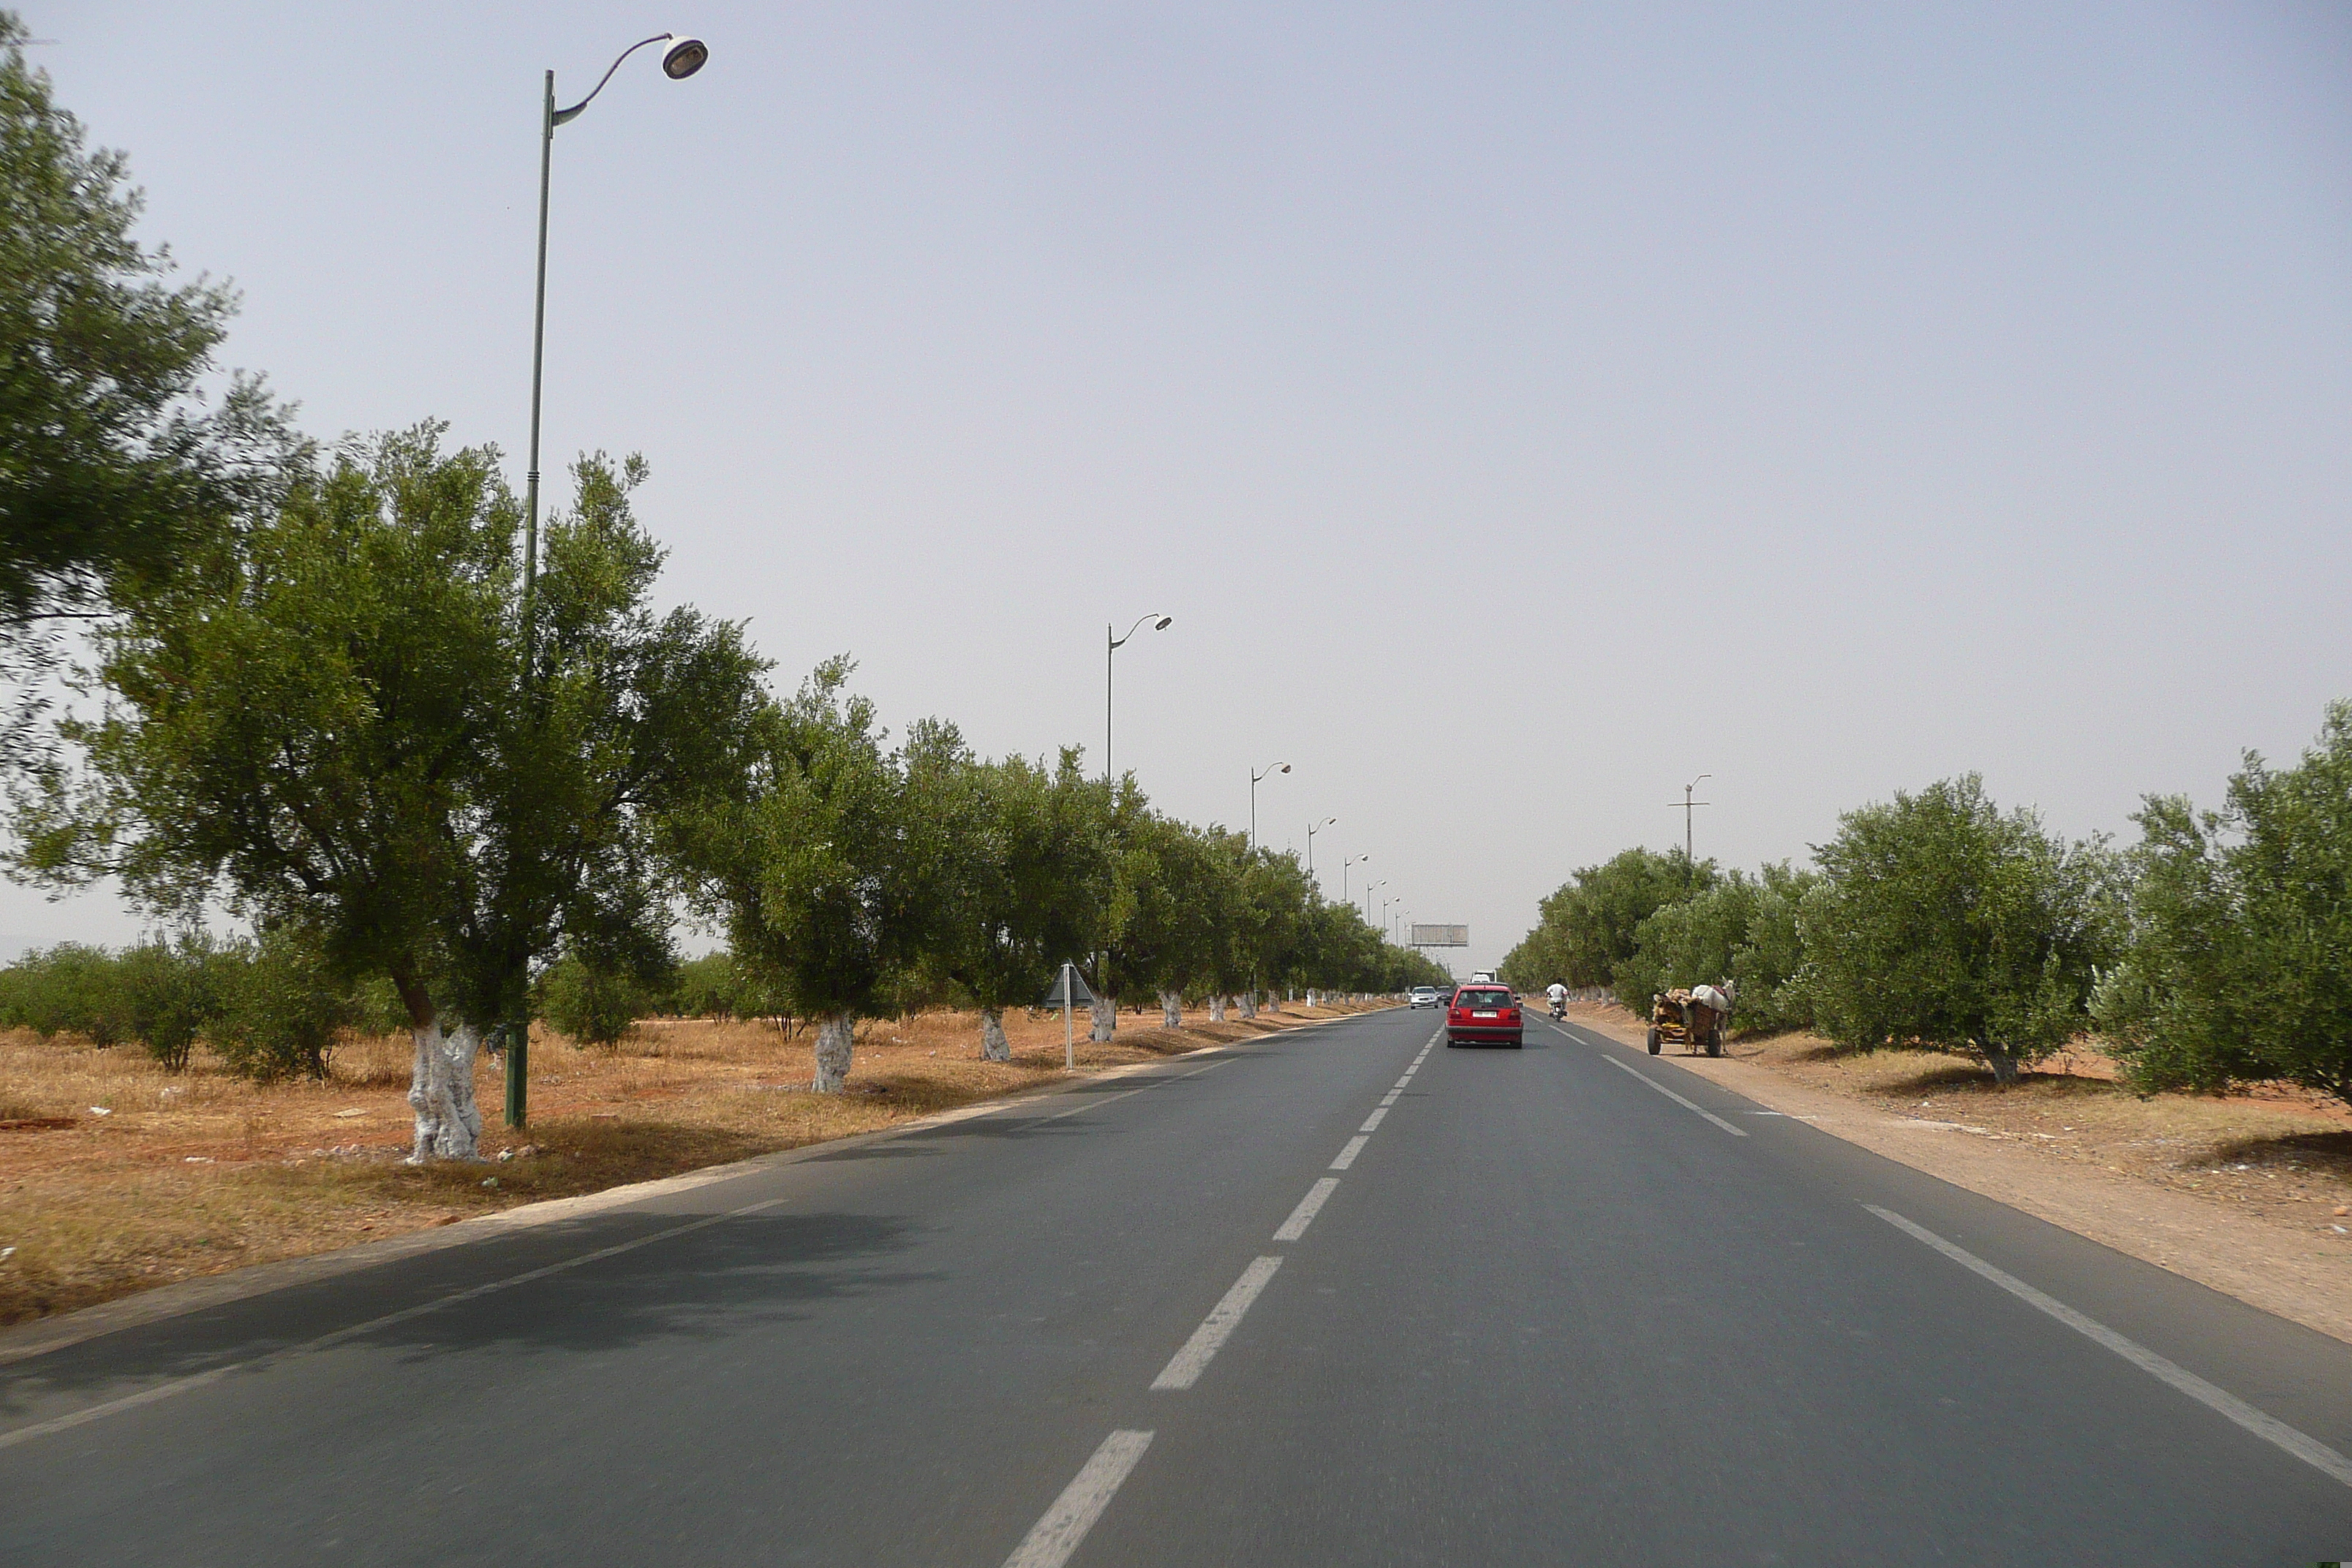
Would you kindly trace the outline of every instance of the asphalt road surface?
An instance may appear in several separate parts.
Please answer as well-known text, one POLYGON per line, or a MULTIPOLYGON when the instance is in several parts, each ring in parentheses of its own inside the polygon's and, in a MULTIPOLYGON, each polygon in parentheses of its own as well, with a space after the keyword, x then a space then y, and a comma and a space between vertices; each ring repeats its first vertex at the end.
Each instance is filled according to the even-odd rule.
POLYGON ((121 1331, 0 1367, 0 1562, 8 1564, 2307 1564, 2352 1553, 2352 1349, 1766 1111, 1663 1060, 1531 1018, 1525 1051, 1433 1047, 1433 1014, 1393 1010, 1192 1057, 947 1124, 818 1152, 721 1182, 121 1331))

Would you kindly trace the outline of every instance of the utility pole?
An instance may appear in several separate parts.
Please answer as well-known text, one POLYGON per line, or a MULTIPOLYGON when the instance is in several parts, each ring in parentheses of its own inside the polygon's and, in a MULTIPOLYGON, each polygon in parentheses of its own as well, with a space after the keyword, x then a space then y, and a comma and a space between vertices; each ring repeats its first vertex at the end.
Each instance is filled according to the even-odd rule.
POLYGON ((1692 799, 1697 783, 1711 777, 1711 773, 1702 773, 1685 786, 1685 797, 1683 803, 1669 803, 1670 806, 1678 805, 1685 812, 1685 884, 1689 886, 1695 875, 1693 825, 1695 809, 1713 804, 1692 799))

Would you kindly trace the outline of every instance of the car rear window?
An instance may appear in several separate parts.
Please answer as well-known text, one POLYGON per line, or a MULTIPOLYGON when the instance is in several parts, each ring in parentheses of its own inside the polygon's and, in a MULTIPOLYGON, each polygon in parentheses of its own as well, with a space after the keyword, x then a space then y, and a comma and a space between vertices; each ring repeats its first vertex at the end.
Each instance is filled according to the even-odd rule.
POLYGON ((1484 1009, 1507 1007, 1513 1005, 1513 994, 1507 990, 1465 989, 1458 996, 1456 1005, 1465 1007, 1484 1009))

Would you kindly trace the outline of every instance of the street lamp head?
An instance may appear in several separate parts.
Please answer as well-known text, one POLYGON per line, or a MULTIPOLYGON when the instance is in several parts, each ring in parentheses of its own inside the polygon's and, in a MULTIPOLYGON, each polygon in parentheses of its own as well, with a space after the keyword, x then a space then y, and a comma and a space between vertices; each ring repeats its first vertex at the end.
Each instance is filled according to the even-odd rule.
POLYGON ((698 72, 708 60, 709 50, 702 40, 693 37, 679 37, 671 42, 663 54, 661 65, 666 76, 673 79, 683 79, 698 72))
POLYGON ((1291 764, 1285 763, 1280 764, 1276 771, 1283 773, 1288 773, 1291 770, 1291 764))
POLYGON ((1172 616, 1162 616, 1155 622, 1154 630, 1167 630, 1172 624, 1172 616))

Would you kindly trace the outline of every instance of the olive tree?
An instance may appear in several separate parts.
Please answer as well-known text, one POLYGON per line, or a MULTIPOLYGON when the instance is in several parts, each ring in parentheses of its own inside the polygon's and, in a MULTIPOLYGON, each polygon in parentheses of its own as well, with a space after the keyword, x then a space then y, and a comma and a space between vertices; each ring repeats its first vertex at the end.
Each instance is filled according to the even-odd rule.
POLYGON ((1807 958, 1807 986, 1820 1027, 1840 1043, 1863 1048, 1900 1042, 1979 1058, 2006 1085, 2082 1028, 2095 967, 2107 952, 2110 859, 2097 844, 2070 844, 2046 832, 2031 810, 2002 811, 1984 794, 1980 778, 1971 774, 1843 815, 1837 837, 1815 850, 1823 880, 1805 897, 1799 919, 1807 958))
POLYGON ((109 699, 102 715, 59 727, 81 765, 51 771, 15 791, 18 874, 65 885, 111 874, 150 908, 187 912, 217 896, 264 930, 298 931, 345 987, 381 975, 397 991, 414 1039, 415 1161, 474 1157, 479 1129, 473 1070, 485 1027, 520 1016, 532 960, 571 942, 614 952, 659 949, 668 917, 659 892, 672 816, 727 781, 732 739, 757 700, 757 668, 734 629, 683 610, 655 618, 646 604, 660 558, 625 505, 641 465, 580 464, 580 506, 551 526, 534 642, 527 666, 515 539, 519 513, 488 448, 444 452, 431 425, 341 447, 328 465, 296 476, 282 505, 208 539, 180 573, 143 586, 100 633, 94 679, 109 699))
MULTIPOLYGON (((819 666, 792 700, 763 710, 741 791, 697 812, 685 848, 702 902, 726 927, 734 954, 780 983, 796 1010, 818 1019, 812 1087, 838 1093, 851 1069, 856 1023, 884 1009, 892 980, 926 958, 940 916, 935 901, 952 814, 930 814, 908 786, 907 759, 887 749, 869 700, 845 692, 851 663, 837 658, 819 666)), ((960 751, 961 742, 934 728, 917 736, 918 772, 936 773, 944 752, 960 751)))
POLYGON ((2150 797, 2137 818, 2145 837, 2129 858, 2135 873, 2121 961, 2102 976, 2095 1011, 2112 1049, 2142 1087, 2221 1090, 2234 1082, 2281 1079, 2352 1102, 2352 703, 2331 704, 2320 737, 2297 766, 2279 771, 2249 752, 2219 812, 2198 813, 2181 797, 2150 797))

